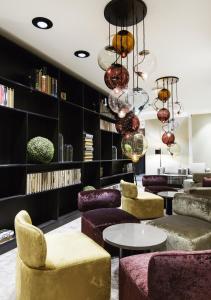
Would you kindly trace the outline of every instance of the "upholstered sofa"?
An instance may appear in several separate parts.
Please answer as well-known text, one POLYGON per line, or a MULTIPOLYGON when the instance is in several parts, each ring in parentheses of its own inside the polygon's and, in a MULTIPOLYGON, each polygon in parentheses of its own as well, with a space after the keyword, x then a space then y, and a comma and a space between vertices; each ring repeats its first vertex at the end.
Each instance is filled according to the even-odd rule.
POLYGON ((136 217, 129 213, 124 210, 117 208, 121 206, 121 195, 119 190, 113 189, 96 189, 98 190, 80 192, 78 195, 78 209, 82 212, 81 223, 81 228, 82 232, 88 236, 101 246, 105 248, 110 254, 114 255, 119 254, 119 249, 112 246, 105 242, 102 235, 103 230, 109 226, 122 223, 138 223, 140 222, 136 217))
POLYGON ((18 252, 17 257, 16 300, 83 300, 87 299, 98 300, 100 299, 105 300, 110 300, 110 274, 111 270, 110 261, 110 255, 101 247, 85 235, 79 232, 71 232, 56 234, 48 234, 44 236, 43 232, 38 228, 32 225, 30 217, 26 211, 22 211, 15 217, 15 226, 18 252))
POLYGON ((168 236, 166 246, 168 250, 200 250, 211 249, 211 189, 206 191, 206 195, 201 193, 200 188, 195 190, 191 190, 190 193, 176 193, 173 202, 173 207, 174 215, 169 216, 150 221, 148 222, 152 225, 161 228, 165 230, 168 236))
POLYGON ((199 188, 202 192, 201 188, 203 187, 207 187, 206 188, 211 185, 211 180, 210 182, 211 177, 211 173, 194 173, 192 176, 192 178, 186 179, 184 181, 183 186, 185 191, 188 192, 190 191, 188 190, 199 188))
POLYGON ((137 255, 124 258, 120 260, 119 281, 119 300, 207 300, 211 299, 211 251, 184 252, 176 251, 178 252, 172 251, 168 252, 161 252, 137 255))
POLYGON ((121 179, 120 184, 122 195, 122 209, 129 213, 133 215, 137 218, 141 220, 151 219, 158 218, 162 217, 164 213, 164 202, 163 198, 159 196, 152 193, 139 191, 136 185, 132 183, 126 182, 122 180, 121 179))
POLYGON ((174 187, 168 184, 168 178, 167 176, 159 175, 144 175, 142 178, 142 184, 145 188, 146 193, 147 192, 150 192, 156 194, 159 192, 164 191, 176 191, 178 190, 174 187))

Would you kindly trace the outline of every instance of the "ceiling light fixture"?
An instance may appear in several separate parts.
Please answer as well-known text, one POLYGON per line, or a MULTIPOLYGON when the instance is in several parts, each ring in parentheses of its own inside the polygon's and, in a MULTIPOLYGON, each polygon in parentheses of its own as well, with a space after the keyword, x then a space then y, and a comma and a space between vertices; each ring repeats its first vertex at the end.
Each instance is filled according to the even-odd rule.
POLYGON ((53 25, 52 21, 46 18, 42 17, 37 17, 32 19, 32 24, 36 27, 40 29, 49 29, 53 27, 53 25))
POLYGON ((163 127, 164 132, 162 136, 162 142, 169 147, 175 143, 175 128, 177 127, 177 123, 175 119, 175 115, 179 115, 181 112, 181 103, 179 102, 177 85, 179 78, 175 76, 167 76, 156 79, 157 91, 157 96, 154 101, 153 106, 156 110, 158 119, 164 124, 163 127))
POLYGON ((146 50, 145 45, 145 19, 147 12, 147 5, 141 0, 111 0, 106 6, 104 10, 104 16, 109 25, 109 42, 100 52, 98 56, 98 62, 99 66, 105 73, 104 79, 107 86, 110 90, 109 100, 108 102, 111 110, 117 114, 119 118, 124 118, 128 112, 132 110, 136 112, 140 107, 140 111, 147 107, 149 98, 148 94, 139 86, 139 78, 143 81, 147 80, 156 67, 156 60, 149 50, 146 50), (141 36, 142 40, 142 46, 139 42, 139 25, 142 21, 142 32, 141 36), (132 79, 132 88, 128 87, 130 76, 132 79), (115 34, 111 34, 111 28, 114 25, 115 34), (132 26, 131 33, 127 30, 132 26), (130 69, 132 69, 132 74, 130 75, 130 69), (128 67, 132 63, 132 68, 128 67), (118 89, 118 94, 114 91, 118 89))
POLYGON ((86 58, 90 56, 90 53, 86 51, 82 50, 79 50, 77 51, 73 54, 77 57, 82 58, 86 58))

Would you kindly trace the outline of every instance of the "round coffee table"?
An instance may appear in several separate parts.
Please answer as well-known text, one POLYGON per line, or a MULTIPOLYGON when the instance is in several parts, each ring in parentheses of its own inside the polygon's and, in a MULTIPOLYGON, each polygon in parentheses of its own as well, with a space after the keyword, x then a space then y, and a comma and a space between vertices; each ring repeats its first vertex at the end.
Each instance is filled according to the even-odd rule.
POLYGON ((167 236, 165 232, 161 229, 159 229, 151 225, 134 223, 125 223, 121 224, 118 224, 107 227, 103 232, 103 238, 107 243, 120 249, 120 259, 122 256, 122 249, 133 250, 144 250, 153 251, 158 248, 166 242, 167 236))
POLYGON ((164 198, 166 203, 166 214, 168 215, 172 215, 172 201, 176 193, 180 192, 178 191, 162 191, 158 193, 159 196, 164 198))

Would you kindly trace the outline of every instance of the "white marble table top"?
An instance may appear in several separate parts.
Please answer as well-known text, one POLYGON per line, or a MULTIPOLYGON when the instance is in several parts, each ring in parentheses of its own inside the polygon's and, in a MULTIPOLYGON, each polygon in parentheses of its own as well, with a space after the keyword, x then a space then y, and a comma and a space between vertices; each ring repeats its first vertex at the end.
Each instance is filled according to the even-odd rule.
POLYGON ((103 232, 103 237, 106 242, 121 249, 136 250, 154 250, 166 242, 167 236, 165 232, 161 229, 159 229, 151 225, 134 223, 124 223, 110 226, 106 228, 103 232))

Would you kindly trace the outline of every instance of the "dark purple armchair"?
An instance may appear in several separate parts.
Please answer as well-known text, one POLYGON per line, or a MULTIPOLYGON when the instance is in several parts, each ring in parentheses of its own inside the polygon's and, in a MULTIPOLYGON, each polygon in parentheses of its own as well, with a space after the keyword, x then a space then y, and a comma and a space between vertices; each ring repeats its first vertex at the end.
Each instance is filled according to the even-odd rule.
POLYGON ((145 188, 146 193, 147 192, 150 192, 156 194, 162 191, 177 191, 177 188, 175 188, 168 184, 168 180, 167 176, 157 175, 144 175, 142 178, 142 184, 145 188))
POLYGON ((109 226, 122 223, 138 223, 140 222, 137 218, 130 214, 118 208, 121 204, 121 194, 119 190, 111 189, 99 189, 97 190, 85 191, 78 193, 78 209, 82 212, 81 223, 81 231, 107 250, 109 252, 112 254, 117 254, 119 250, 104 242, 102 235, 103 230, 109 226))
POLYGON ((185 252, 161 252, 137 255, 124 258, 120 260, 119 283, 120 295, 119 300, 184 300, 206 300, 211 299, 211 250, 207 251, 185 252))

